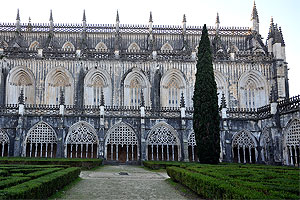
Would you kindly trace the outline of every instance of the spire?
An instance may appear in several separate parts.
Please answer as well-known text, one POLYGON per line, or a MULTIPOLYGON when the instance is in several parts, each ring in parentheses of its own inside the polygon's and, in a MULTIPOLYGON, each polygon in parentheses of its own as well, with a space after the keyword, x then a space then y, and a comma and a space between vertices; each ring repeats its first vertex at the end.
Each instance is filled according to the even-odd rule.
POLYGON ((219 17, 219 13, 217 11, 216 22, 216 34, 220 33, 219 32, 220 21, 219 17))
POLYGON ((18 98, 18 103, 20 104, 24 104, 24 94, 23 87, 20 92, 20 94, 18 98))
POLYGON ((184 23, 188 22, 186 20, 186 15, 184 13, 183 18, 183 23, 184 23))
POLYGON ((60 91, 60 99, 59 103, 60 105, 64 105, 65 103, 65 101, 64 92, 62 88, 60 91))
POLYGON ((120 22, 119 18, 119 14, 117 9, 116 21, 117 23, 120 22))
POLYGON ((269 29, 268 38, 267 39, 273 38, 274 36, 274 26, 273 17, 271 17, 271 20, 269 29))
POLYGON ((220 24, 219 13, 217 11, 216 24, 220 24))
POLYGON ((221 108, 227 108, 226 99, 224 93, 222 93, 221 102, 221 108))
POLYGON ((82 21, 86 21, 86 19, 85 8, 83 12, 83 17, 82 21))
POLYGON ((50 27, 49 28, 50 32, 53 32, 54 30, 54 22, 53 24, 54 20, 53 22, 52 8, 50 11, 50 18, 49 19, 50 23, 50 27))
POLYGON ((141 88, 141 102, 140 106, 143 107, 145 106, 144 95, 143 94, 143 90, 141 88))
POLYGON ((16 31, 19 32, 21 31, 21 27, 20 18, 19 9, 17 9, 17 13, 16 22, 16 31))
POLYGON ((150 10, 149 22, 153 23, 152 12, 150 10))
POLYGON ((52 8, 50 11, 50 16, 49 21, 53 21, 52 8))
POLYGON ((252 31, 259 33, 259 19, 257 10, 256 5, 254 0, 254 3, 253 8, 251 16, 251 20, 253 23, 252 27, 252 31))
POLYGON ((279 27, 280 39, 282 46, 285 46, 285 42, 283 36, 281 27, 279 27))
POLYGON ((183 91, 181 94, 180 105, 182 108, 185 107, 185 101, 183 91))
POLYGON ((104 96, 103 89, 101 89, 101 93, 100 106, 104 106, 105 104, 104 96))
POLYGON ((19 9, 17 9, 17 15, 16 20, 19 20, 20 22, 20 18, 19 9))
POLYGON ((29 16, 28 22, 27 31, 31 31, 32 30, 31 19, 29 16))

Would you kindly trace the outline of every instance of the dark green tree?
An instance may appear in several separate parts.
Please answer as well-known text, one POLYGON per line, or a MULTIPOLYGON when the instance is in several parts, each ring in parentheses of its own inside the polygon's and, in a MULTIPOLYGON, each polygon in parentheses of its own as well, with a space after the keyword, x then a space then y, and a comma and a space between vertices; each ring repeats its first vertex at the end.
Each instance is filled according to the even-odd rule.
POLYGON ((197 67, 196 77, 193 100, 194 105, 193 126, 194 129, 197 147, 197 153, 200 163, 216 164, 219 162, 220 150, 220 126, 219 128, 220 119, 218 105, 217 88, 214 76, 212 60, 212 54, 207 29, 205 24, 202 31, 201 38, 198 49, 198 53, 197 58, 198 58, 196 67, 197 67))

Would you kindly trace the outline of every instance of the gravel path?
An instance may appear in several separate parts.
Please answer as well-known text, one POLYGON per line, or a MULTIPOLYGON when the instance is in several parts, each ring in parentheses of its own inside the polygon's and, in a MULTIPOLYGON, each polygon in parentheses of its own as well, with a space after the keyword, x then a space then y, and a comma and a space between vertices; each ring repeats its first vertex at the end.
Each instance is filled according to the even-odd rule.
POLYGON ((80 177, 84 180, 82 180, 65 193, 64 199, 83 199, 81 200, 90 199, 125 199, 123 200, 132 199, 187 199, 183 196, 165 181, 165 179, 169 178, 166 173, 149 171, 137 166, 119 165, 121 166, 105 166, 95 171, 82 171, 80 177))

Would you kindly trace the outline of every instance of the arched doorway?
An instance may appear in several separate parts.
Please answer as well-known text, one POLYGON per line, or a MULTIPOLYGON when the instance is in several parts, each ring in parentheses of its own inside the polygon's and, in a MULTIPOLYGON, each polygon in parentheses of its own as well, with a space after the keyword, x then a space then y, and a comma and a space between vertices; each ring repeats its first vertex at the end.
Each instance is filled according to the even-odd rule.
POLYGON ((9 156, 9 137, 8 135, 4 130, 0 129, 0 155, 1 157, 5 157, 9 156))
POLYGON ((180 142, 176 132, 170 125, 164 123, 160 123, 156 125, 155 125, 148 135, 147 142, 147 156, 148 160, 163 160, 170 161, 168 160, 176 161, 180 160, 180 142))
POLYGON ((28 133, 24 141, 24 153, 26 157, 56 157, 57 141, 57 137, 55 132, 52 127, 45 122, 42 121, 33 126, 28 132, 28 133))
POLYGON ((82 121, 81 121, 72 125, 69 130, 66 140, 65 153, 65 157, 70 158, 97 158, 98 156, 98 152, 99 142, 98 137, 94 128, 89 123, 82 121))
POLYGON ((107 134, 105 144, 106 153, 105 156, 107 160, 114 161, 122 162, 135 161, 139 160, 138 141, 138 139, 133 129, 128 125, 122 122, 118 124, 117 124, 110 129, 107 134))
POLYGON ((255 144, 253 139, 251 138, 250 133, 249 133, 245 131, 242 131, 238 133, 233 137, 232 145, 233 153, 233 158, 234 162, 243 163, 255 163, 256 159, 255 144))

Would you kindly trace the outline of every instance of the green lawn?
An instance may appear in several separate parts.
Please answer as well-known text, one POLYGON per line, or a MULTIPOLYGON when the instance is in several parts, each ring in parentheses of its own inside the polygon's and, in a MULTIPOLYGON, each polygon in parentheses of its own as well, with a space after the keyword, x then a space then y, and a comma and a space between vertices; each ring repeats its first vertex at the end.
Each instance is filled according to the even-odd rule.
POLYGON ((157 169, 160 165, 163 168, 167 168, 168 175, 174 180, 186 186, 204 198, 240 199, 300 199, 300 172, 299 168, 292 167, 260 165, 249 164, 245 165, 237 164, 228 164, 210 165, 191 163, 167 162, 161 162, 145 161, 144 165, 153 169, 157 169))
POLYGON ((62 165, 22 165, 0 164, 0 199, 25 199, 40 198, 38 199, 46 198, 50 196, 58 190, 68 184, 74 180, 79 176, 80 172, 80 168, 64 166, 62 165))

